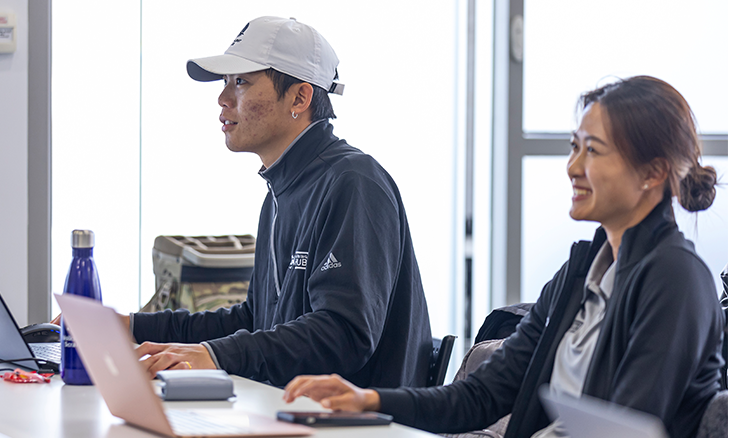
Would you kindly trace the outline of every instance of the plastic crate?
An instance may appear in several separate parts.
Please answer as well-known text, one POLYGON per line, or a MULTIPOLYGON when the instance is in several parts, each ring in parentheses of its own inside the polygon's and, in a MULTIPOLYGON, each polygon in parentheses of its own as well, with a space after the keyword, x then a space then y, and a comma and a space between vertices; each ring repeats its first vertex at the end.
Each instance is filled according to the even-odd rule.
POLYGON ((154 273, 156 278, 156 289, 152 299, 140 310, 144 312, 153 312, 168 309, 187 309, 192 312, 217 309, 221 307, 227 307, 245 300, 254 264, 255 238, 251 235, 241 235, 213 236, 158 236, 155 240, 152 252, 154 273))

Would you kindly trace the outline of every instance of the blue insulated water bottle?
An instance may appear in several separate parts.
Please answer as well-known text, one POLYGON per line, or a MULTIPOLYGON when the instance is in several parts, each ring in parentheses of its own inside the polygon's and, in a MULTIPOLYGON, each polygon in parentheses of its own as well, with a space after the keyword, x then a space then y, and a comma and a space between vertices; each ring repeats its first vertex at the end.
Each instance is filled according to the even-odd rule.
MULTIPOLYGON (((102 301, 98 273, 93 257, 94 233, 89 230, 73 230, 71 238, 71 242, 73 257, 66 280, 64 288, 64 294, 73 294, 87 297, 102 301)), ((62 349, 60 371, 61 376, 65 384, 76 385, 88 385, 92 383, 76 350, 74 341, 66 326, 62 315, 61 331, 62 337, 62 349)))

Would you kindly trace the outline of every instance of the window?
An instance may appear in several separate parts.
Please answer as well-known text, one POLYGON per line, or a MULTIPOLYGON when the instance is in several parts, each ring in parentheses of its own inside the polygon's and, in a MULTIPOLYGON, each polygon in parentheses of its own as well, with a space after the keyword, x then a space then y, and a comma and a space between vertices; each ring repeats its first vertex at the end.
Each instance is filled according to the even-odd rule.
MULTIPOLYGON (((96 236, 94 255, 99 272, 104 303, 124 312, 135 310, 138 300, 139 252, 139 193, 140 189, 139 106, 139 2, 116 2, 75 1, 71 2, 52 2, 52 21, 55 25, 52 34, 52 165, 51 292, 62 293, 71 257, 70 234, 73 229, 92 229, 96 236), (124 26, 110 26, 114 23, 128 23, 124 26)), ((56 301, 52 299, 52 316, 59 313, 56 301)))
POLYGON ((77 23, 75 27, 55 25, 54 46, 52 291, 61 292, 71 256, 68 233, 75 228, 89 228, 96 232, 95 257, 100 273, 104 303, 122 312, 135 311, 154 294, 151 249, 156 235, 207 235, 255 233, 266 186, 257 173, 261 164, 253 154, 237 154, 227 151, 219 125, 217 99, 222 83, 196 83, 185 74, 186 59, 220 54, 249 19, 264 15, 294 17, 317 28, 332 44, 340 59, 339 76, 346 87, 344 96, 331 96, 338 117, 334 122, 335 134, 374 157, 392 174, 403 196, 436 337, 450 332, 451 318, 453 200, 455 183, 454 151, 455 139, 456 5, 452 1, 431 9, 426 2, 383 0, 347 8, 345 2, 329 1, 155 1, 105 3, 78 0, 74 2, 54 2, 54 23, 77 23), (112 22, 129 24, 111 27, 112 22))
MULTIPOLYGON (((727 184, 727 34, 726 1, 660 3, 631 0, 602 2, 527 0, 442 2, 433 8, 421 0, 383 0, 349 7, 337 0, 259 2, 255 0, 106 2, 72 0, 53 3, 54 23, 82 23, 78 26, 55 25, 53 35, 53 122, 52 291, 61 292, 70 257, 69 234, 73 228, 92 228, 97 234, 96 254, 105 302, 123 313, 138 309, 154 293, 151 253, 154 237, 161 234, 254 234, 266 186, 256 173, 260 164, 256 156, 227 152, 218 128, 216 99, 221 84, 193 82, 185 73, 185 60, 221 52, 246 20, 261 15, 293 16, 316 27, 332 43, 340 58, 340 80, 348 85, 344 96, 331 97, 338 116, 334 133, 373 156, 394 176, 404 198, 436 336, 461 332, 459 317, 468 304, 472 309, 472 335, 492 306, 536 299, 541 287, 565 259, 571 241, 591 237, 596 225, 569 221, 566 204, 555 206, 570 190, 563 175, 568 133, 574 127, 577 96, 616 76, 651 74, 667 80, 686 96, 697 116, 705 147, 705 163, 715 165, 727 184), (461 300, 463 255, 472 252, 472 302, 461 300), (511 55, 511 25, 523 16, 523 61, 511 55), (472 249, 464 242, 465 219, 473 217, 472 249), (536 243, 549 239, 545 251, 536 243)), ((711 211, 679 218, 679 225, 717 275, 727 261, 727 187, 723 185, 711 211)))
POLYGON ((727 98, 728 34, 727 21, 719 19, 727 14, 726 0, 712 0, 699 3, 688 0, 679 0, 668 3, 653 1, 625 0, 552 2, 545 0, 525 0, 524 5, 525 28, 524 39, 524 92, 523 131, 528 132, 570 132, 573 128, 576 98, 582 93, 612 80, 637 75, 651 75, 667 81, 683 94, 695 112, 701 134, 726 134, 728 129, 727 98))
MULTIPOLYGON (((526 156, 523 161, 522 267, 521 278, 523 303, 537 301, 542 288, 568 258, 571 244, 579 240, 591 240, 598 224, 591 222, 576 222, 569 217, 571 185, 565 173, 567 156, 526 156)), ((715 167, 720 182, 713 205, 706 211, 697 214, 688 212, 674 201, 674 210, 679 228, 687 238, 695 242, 697 252, 711 269, 719 293, 723 288, 719 274, 728 262, 727 234, 728 224, 727 157, 710 156, 704 158, 703 164, 715 167)))
MULTIPOLYGON (((696 245, 698 251, 708 264, 719 285, 719 274, 727 262, 727 132, 728 128, 727 39, 726 0, 715 0, 699 4, 685 1, 671 3, 628 1, 589 2, 580 0, 566 3, 540 0, 512 0, 509 8, 500 7, 497 11, 508 19, 496 22, 508 26, 523 17, 523 57, 519 61, 513 54, 495 68, 498 78, 506 78, 504 87, 497 87, 494 94, 506 94, 506 112, 499 111, 499 117, 507 117, 507 139, 494 143, 494 151, 504 150, 507 165, 505 183, 498 186, 507 194, 505 218, 494 211, 493 228, 505 222, 505 255, 494 260, 494 268, 506 273, 505 286, 492 291, 495 303, 504 294, 506 302, 534 301, 545 284, 567 258, 570 243, 579 239, 590 239, 597 224, 574 223, 567 215, 569 186, 564 175, 569 133, 575 126, 575 108, 579 95, 613 79, 640 74, 653 75, 668 81, 685 96, 695 113, 704 145, 704 163, 716 166, 722 178, 715 203, 709 211, 690 215, 677 212, 679 227, 696 245)), ((510 53, 508 44, 496 46, 510 53)))

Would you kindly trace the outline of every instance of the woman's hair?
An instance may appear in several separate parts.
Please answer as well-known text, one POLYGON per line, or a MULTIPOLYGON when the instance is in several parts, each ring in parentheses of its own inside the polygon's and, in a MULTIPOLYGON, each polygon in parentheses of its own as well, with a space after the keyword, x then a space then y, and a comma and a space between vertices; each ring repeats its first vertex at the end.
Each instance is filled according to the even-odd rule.
POLYGON ((637 76, 606 85, 582 95, 579 104, 581 111, 593 103, 599 103, 606 115, 605 126, 622 156, 634 167, 638 169, 657 158, 664 159, 669 164, 666 194, 676 196, 680 204, 688 211, 698 211, 708 209, 715 197, 716 171, 710 166, 703 167, 698 161, 701 154, 701 145, 696 131, 693 113, 683 96, 668 83, 650 76, 637 76))

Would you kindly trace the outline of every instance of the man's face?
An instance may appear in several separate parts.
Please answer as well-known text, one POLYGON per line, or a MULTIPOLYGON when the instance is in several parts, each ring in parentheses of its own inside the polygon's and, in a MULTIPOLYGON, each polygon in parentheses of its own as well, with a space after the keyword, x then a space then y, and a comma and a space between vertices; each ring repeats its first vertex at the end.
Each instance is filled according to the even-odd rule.
POLYGON ((265 157, 272 156, 276 150, 286 147, 293 139, 286 136, 288 130, 286 125, 292 121, 291 112, 291 100, 288 95, 279 101, 271 79, 261 70, 260 72, 224 76, 224 89, 218 98, 218 102, 222 109, 220 119, 223 124, 222 130, 225 134, 225 141, 227 146, 231 151, 240 152, 252 152, 258 154, 267 166, 272 163, 265 163, 265 157))

